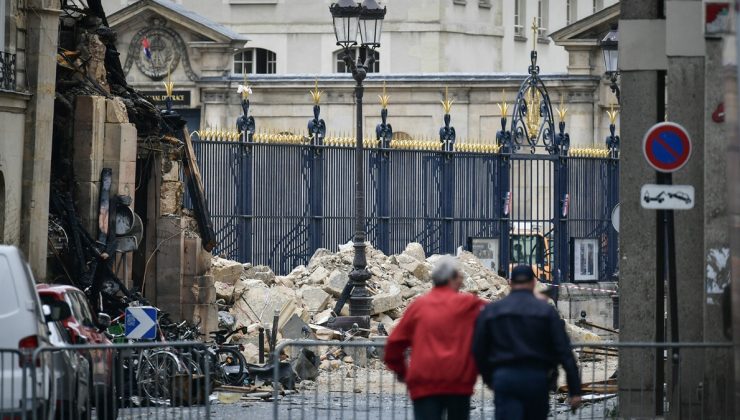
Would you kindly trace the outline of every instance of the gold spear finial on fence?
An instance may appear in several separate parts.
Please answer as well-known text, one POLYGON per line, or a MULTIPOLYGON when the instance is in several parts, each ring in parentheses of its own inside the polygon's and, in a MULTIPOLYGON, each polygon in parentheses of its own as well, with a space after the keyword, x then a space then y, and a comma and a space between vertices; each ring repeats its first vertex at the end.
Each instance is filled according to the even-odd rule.
POLYGON ((380 102, 382 109, 387 109, 387 107, 389 103, 389 95, 387 95, 386 90, 386 83, 384 80, 383 85, 383 91, 382 95, 379 95, 380 102))
POLYGON ((497 104, 500 110, 501 114, 502 117, 506 117, 508 114, 508 104, 506 100, 506 94, 505 89, 502 89, 502 102, 498 104, 497 104))
POLYGON ((440 103, 442 103, 445 114, 450 114, 451 108, 455 100, 449 99, 448 91, 448 87, 446 85, 445 90, 445 99, 440 103))
POLYGON ((533 22, 531 27, 532 31, 532 50, 536 52, 536 48, 537 42, 539 29, 538 22, 537 23, 538 18, 536 16, 534 17, 533 18, 533 22))
POLYGON ((251 87, 248 83, 248 75, 249 74, 245 73, 243 79, 243 84, 239 86, 238 87, 238 93, 241 93, 241 96, 243 100, 247 100, 252 92, 251 87))
POLYGON ((614 125, 616 121, 617 116, 619 112, 619 111, 614 109, 614 105, 612 102, 610 105, 610 110, 607 110, 607 114, 609 118, 611 124, 614 125))
POLYGON ((564 121, 568 110, 564 105, 564 99, 565 95, 561 95, 560 101, 560 105, 556 111, 559 117, 559 121, 564 121))
POLYGON ((174 88, 174 82, 171 81, 171 68, 172 67, 168 68, 167 80, 163 82, 164 88, 165 86, 166 97, 172 97, 174 88))
POLYGON ((310 91, 314 105, 319 105, 320 103, 321 98, 324 92, 323 91, 319 91, 318 86, 318 77, 315 81, 315 85, 314 90, 310 91))

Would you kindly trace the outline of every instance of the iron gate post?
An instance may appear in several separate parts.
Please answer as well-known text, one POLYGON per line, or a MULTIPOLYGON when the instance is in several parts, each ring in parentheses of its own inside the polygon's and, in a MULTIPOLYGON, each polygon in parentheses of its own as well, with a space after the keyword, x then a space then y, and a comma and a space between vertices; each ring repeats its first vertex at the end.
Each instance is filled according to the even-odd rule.
MULTIPOLYGON (((570 269, 569 259, 570 255, 568 223, 568 217, 570 202, 570 197, 568 189, 569 181, 568 166, 569 136, 565 131, 565 121, 560 121, 558 125, 559 129, 559 133, 555 136, 555 154, 557 158, 555 165, 554 174, 556 185, 554 197, 555 201, 554 205, 555 235, 555 262, 551 276, 554 285, 570 280, 569 268, 570 269)), ((553 297, 557 302, 557 286, 553 297)))
POLYGON ((511 196, 510 175, 511 163, 510 159, 513 151, 512 138, 512 133, 506 129, 507 121, 505 105, 502 109, 503 115, 501 119, 501 123, 502 129, 496 133, 497 144, 499 147, 499 152, 497 155, 497 167, 499 184, 497 190, 499 194, 497 202, 498 207, 495 214, 499 214, 499 235, 500 239, 499 250, 499 265, 498 270, 505 278, 509 278, 510 240, 510 224, 511 196))
POLYGON ((323 204, 324 200, 323 169, 324 154, 321 145, 321 137, 317 135, 313 138, 312 143, 306 146, 309 162, 309 188, 308 192, 309 208, 309 254, 313 254, 318 249, 322 247, 323 239, 323 204))
MULTIPOLYGON (((607 173, 608 178, 607 183, 607 199, 608 207, 612 212, 619 203, 619 152, 620 138, 615 132, 616 113, 612 109, 609 114, 610 120, 610 134, 606 139, 606 145, 609 151, 609 156, 604 160, 608 166, 607 173)), ((618 238, 618 231, 615 235, 610 227, 608 237, 608 249, 606 273, 611 278, 618 276, 619 267, 618 252, 619 243, 618 238)))
POLYGON ((237 254, 240 262, 246 262, 253 261, 252 248, 252 180, 253 140, 252 133, 244 132, 241 137, 241 141, 239 145, 241 160, 239 180, 243 182, 242 186, 237 185, 237 193, 239 196, 239 203, 240 207, 239 216, 240 236, 238 241, 239 247, 237 254))
POLYGON ((454 156, 454 146, 456 139, 456 135, 455 128, 450 125, 451 121, 450 111, 452 102, 448 97, 448 92, 446 88, 443 106, 445 111, 444 118, 444 126, 440 128, 440 140, 442 147, 441 154, 440 152, 442 177, 440 196, 442 213, 441 228, 442 235, 440 242, 440 253, 452 253, 455 251, 454 230, 454 189, 455 179, 454 156))
POLYGON ((388 109, 387 110, 388 98, 385 91, 385 83, 382 97, 381 95, 381 123, 376 126, 376 138, 378 142, 378 148, 375 154, 375 168, 377 172, 377 184, 375 194, 377 218, 376 233, 376 246, 386 254, 391 255, 389 231, 390 207, 390 143, 392 139, 393 133, 391 124, 387 123, 388 109))
POLYGON ((386 147, 381 140, 380 147, 375 155, 375 165, 377 172, 378 185, 375 194, 377 214, 378 222, 377 221, 376 246, 389 256, 391 254, 390 245, 390 225, 389 221, 390 217, 390 151, 386 147))
POLYGON ((242 100, 241 104, 243 113, 236 121, 237 130, 240 135, 240 141, 237 146, 239 150, 240 162, 239 169, 241 174, 238 178, 244 185, 236 185, 237 196, 237 200, 239 208, 238 221, 238 227, 239 237, 237 241, 238 246, 237 253, 237 258, 242 262, 247 262, 253 260, 251 245, 252 235, 252 174, 253 138, 256 128, 254 117, 249 115, 250 102, 248 98, 248 92, 246 89, 242 94, 242 100))

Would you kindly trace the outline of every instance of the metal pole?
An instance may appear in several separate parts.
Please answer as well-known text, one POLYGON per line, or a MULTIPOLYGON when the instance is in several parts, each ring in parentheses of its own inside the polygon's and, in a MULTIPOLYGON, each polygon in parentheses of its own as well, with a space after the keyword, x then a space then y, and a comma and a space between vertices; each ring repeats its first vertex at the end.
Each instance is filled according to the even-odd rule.
MULTIPOLYGON (((353 269, 349 275, 349 280, 353 286, 350 298, 350 316, 361 316, 370 315, 371 298, 366 287, 366 281, 371 277, 366 268, 367 264, 366 258, 365 205, 364 176, 363 135, 363 111, 362 107, 364 91, 363 82, 366 76, 366 66, 362 64, 367 52, 367 47, 361 47, 359 61, 360 65, 351 65, 353 77, 357 83, 355 88, 356 108, 356 135, 355 158, 355 230, 354 245, 355 253, 353 261, 353 269)), ((351 62, 348 52, 346 61, 351 62)))

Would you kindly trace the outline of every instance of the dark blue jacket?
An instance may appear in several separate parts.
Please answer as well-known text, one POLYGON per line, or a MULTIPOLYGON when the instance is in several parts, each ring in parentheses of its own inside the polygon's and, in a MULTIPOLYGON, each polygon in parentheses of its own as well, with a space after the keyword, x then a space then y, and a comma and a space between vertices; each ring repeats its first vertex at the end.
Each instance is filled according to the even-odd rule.
POLYGON ((536 298, 532 292, 527 290, 513 290, 510 295, 498 302, 487 305, 481 312, 477 320, 473 340, 473 353, 479 370, 485 382, 490 385, 494 370, 501 366, 516 366, 552 369, 561 363, 566 373, 570 395, 581 395, 581 385, 578 369, 564 325, 557 312, 551 305, 536 298))

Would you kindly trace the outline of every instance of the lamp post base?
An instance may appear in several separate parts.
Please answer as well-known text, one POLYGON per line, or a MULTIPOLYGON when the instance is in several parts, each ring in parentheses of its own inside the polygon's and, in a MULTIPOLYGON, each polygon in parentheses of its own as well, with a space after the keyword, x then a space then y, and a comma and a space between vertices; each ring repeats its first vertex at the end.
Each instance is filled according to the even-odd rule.
POLYGON ((372 298, 369 293, 366 287, 366 283, 371 277, 371 275, 365 267, 359 268, 355 267, 349 275, 349 280, 354 285, 349 300, 350 316, 369 316, 371 313, 372 298))

